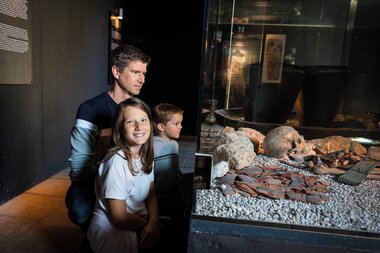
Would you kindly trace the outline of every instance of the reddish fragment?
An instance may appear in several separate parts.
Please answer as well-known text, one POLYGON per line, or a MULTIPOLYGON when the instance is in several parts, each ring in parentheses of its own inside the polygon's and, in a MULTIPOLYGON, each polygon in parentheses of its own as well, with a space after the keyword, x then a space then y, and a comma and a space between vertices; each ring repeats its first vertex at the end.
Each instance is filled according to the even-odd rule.
POLYGON ((282 189, 274 190, 270 189, 269 193, 269 197, 276 199, 284 199, 285 197, 285 193, 282 189))
POLYGON ((264 185, 259 182, 253 182, 255 181, 252 182, 247 184, 249 187, 255 190, 259 187, 264 185))
POLYGON ((318 204, 322 203, 323 201, 321 197, 320 198, 319 194, 317 195, 307 195, 307 200, 309 203, 318 204))
POLYGON ((328 186, 328 182, 324 181, 317 181, 317 183, 322 185, 327 188, 328 186))
POLYGON ((231 185, 227 185, 227 183, 223 189, 222 188, 222 193, 227 196, 230 195, 236 194, 235 193, 235 191, 231 185))
POLYGON ((291 171, 287 171, 280 177, 284 178, 291 179, 293 174, 291 171))
POLYGON ((273 184, 268 184, 267 188, 271 190, 283 190, 285 189, 281 186, 283 185, 273 184))
MULTIPOLYGON (((236 193, 238 193, 243 196, 246 197, 251 197, 252 195, 246 192, 239 189, 240 188, 233 187, 236 193)), ((255 197, 254 195, 253 197, 255 197)))
POLYGON ((290 184, 289 183, 289 187, 297 188, 299 187, 303 187, 305 186, 305 182, 303 178, 297 175, 293 175, 295 176, 292 176, 291 180, 292 180, 290 184))
POLYGON ((307 195, 303 194, 297 192, 291 191, 287 191, 286 194, 287 197, 292 200, 300 201, 304 203, 308 202, 307 201, 306 196, 307 195))
POLYGON ((282 181, 278 179, 273 178, 270 178, 266 179, 260 182, 266 183, 272 185, 281 185, 282 183, 282 181))
POLYGON ((313 190, 309 188, 303 188, 301 192, 305 194, 312 194, 310 193, 314 191, 313 190))
POLYGON ((266 196, 270 195, 269 194, 269 189, 266 187, 260 186, 256 188, 256 192, 257 192, 266 196))
POLYGON ((291 183, 291 179, 285 178, 281 178, 282 182, 282 183, 285 187, 289 185, 291 183))
POLYGON ((235 179, 235 180, 244 182, 246 183, 255 182, 259 181, 254 177, 252 177, 242 174, 238 175, 235 179))
POLYGON ((318 195, 319 197, 319 192, 312 190, 311 190, 307 193, 310 195, 318 195))
POLYGON ((256 196, 258 195, 254 190, 244 183, 236 182, 235 183, 235 187, 250 194, 252 196, 256 196))
POLYGON ((329 192, 328 187, 328 183, 323 181, 317 181, 316 183, 316 187, 317 191, 322 192, 329 192))
POLYGON ((326 194, 324 193, 320 193, 320 197, 321 197, 323 201, 327 201, 331 198, 326 194))
POLYGON ((308 177, 307 177, 305 181, 306 183, 306 185, 316 185, 317 183, 317 178, 314 176, 310 176, 308 177))
POLYGON ((263 171, 260 167, 256 166, 252 166, 247 168, 246 168, 239 171, 239 172, 251 177, 255 177, 261 175, 261 174, 263 171))
POLYGON ((233 185, 234 181, 238 174, 232 173, 234 174, 228 174, 222 177, 218 180, 219 184, 232 185, 233 185))
POLYGON ((226 194, 238 193, 244 196, 255 196, 261 199, 271 198, 274 199, 282 199, 286 198, 292 200, 300 201, 306 203, 318 204, 328 200, 329 198, 326 193, 329 192, 327 182, 319 181, 317 176, 306 176, 301 173, 293 171, 288 171, 278 166, 253 166, 231 173, 219 179, 219 183, 223 183, 229 186, 222 191, 226 194))
POLYGON ((301 195, 303 194, 290 190, 285 192, 287 193, 285 194, 288 199, 295 200, 299 200, 301 199, 301 195))

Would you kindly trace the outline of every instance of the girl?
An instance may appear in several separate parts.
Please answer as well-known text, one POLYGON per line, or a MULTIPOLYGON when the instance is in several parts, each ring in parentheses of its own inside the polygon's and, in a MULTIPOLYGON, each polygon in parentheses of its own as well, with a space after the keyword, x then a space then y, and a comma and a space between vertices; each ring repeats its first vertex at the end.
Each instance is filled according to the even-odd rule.
POLYGON ((96 203, 93 217, 91 221, 87 235, 91 246, 95 253, 106 252, 138 252, 138 248, 151 248, 158 242, 159 231, 158 226, 158 212, 157 203, 154 192, 154 174, 152 168, 154 157, 152 140, 153 134, 151 113, 148 105, 137 98, 129 98, 119 104, 115 116, 115 123, 112 136, 115 146, 108 151, 99 167, 98 173, 95 181, 96 203))

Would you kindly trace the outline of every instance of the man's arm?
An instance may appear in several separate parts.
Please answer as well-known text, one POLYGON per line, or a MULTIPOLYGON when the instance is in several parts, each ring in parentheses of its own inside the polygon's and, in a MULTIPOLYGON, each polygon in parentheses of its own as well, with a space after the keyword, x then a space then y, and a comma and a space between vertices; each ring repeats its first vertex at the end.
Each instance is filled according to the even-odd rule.
POLYGON ((97 127, 93 124, 85 120, 77 119, 73 128, 71 132, 70 145, 71 143, 71 153, 68 160, 70 164, 71 169, 70 173, 70 177, 72 181, 86 181, 91 182, 95 178, 96 168, 97 168, 96 153, 95 146, 96 148, 96 137, 98 132, 97 127))

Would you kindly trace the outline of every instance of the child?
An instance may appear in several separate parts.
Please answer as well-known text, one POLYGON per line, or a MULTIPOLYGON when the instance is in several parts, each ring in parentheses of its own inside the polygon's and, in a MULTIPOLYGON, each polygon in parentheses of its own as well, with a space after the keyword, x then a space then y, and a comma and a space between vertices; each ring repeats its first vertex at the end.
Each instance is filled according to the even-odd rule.
POLYGON ((175 139, 179 138, 182 127, 183 114, 183 110, 174 105, 166 103, 162 103, 154 107, 154 124, 157 135, 153 137, 154 151, 155 157, 154 162, 155 190, 157 198, 160 217, 160 222, 165 229, 165 235, 170 238, 173 243, 171 245, 173 252, 186 252, 186 244, 188 224, 188 218, 186 214, 186 203, 180 190, 183 177, 182 173, 179 168, 179 160, 178 156, 179 150, 179 145, 175 139))
POLYGON ((154 151, 155 156, 154 163, 155 186, 155 190, 158 203, 159 212, 160 216, 167 216, 173 219, 180 219, 184 216, 185 208, 185 204, 180 194, 179 190, 183 175, 179 168, 179 160, 178 156, 179 150, 179 145, 175 139, 179 138, 182 127, 183 114, 183 110, 174 105, 166 103, 162 103, 154 107, 154 123, 157 135, 153 137, 154 151))
POLYGON ((144 102, 136 98, 129 98, 119 104, 117 108, 112 136, 115 146, 108 150, 99 167, 95 181, 96 201, 95 209, 89 227, 87 235, 91 246, 95 253, 104 252, 138 252, 138 248, 149 248, 154 246, 158 241, 159 234, 157 201, 154 192, 154 174, 152 168, 154 158, 152 138, 153 132, 150 109, 144 102))
MULTIPOLYGON (((108 147, 111 140, 112 126, 115 113, 118 104, 128 98, 138 95, 145 81, 148 66, 150 62, 151 58, 140 49, 131 45, 121 45, 113 50, 109 66, 113 84, 110 87, 110 89, 97 96, 87 100, 81 104, 77 111, 75 123, 72 129, 70 139, 71 148, 69 159, 71 184, 66 194, 65 202, 68 210, 68 216, 70 220, 81 228, 82 232, 86 235, 89 223, 94 210, 95 198, 94 185, 96 173, 100 161, 108 147)), ((80 251, 90 251, 87 238, 84 237, 80 251)))

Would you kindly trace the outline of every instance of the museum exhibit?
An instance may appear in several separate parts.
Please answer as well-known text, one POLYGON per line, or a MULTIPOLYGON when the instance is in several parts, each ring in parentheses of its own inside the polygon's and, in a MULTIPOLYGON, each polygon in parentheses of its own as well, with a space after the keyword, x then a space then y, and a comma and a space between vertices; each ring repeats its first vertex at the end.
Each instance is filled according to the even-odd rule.
POLYGON ((180 135, 178 160, 183 177, 180 191, 185 194, 184 225, 165 216, 159 217, 180 240, 170 238, 164 249, 173 252, 173 241, 182 247, 180 252, 199 253, 296 253, 380 253, 380 0, 198 0, 185 3, 181 1, 89 0, 38 1, 30 0, 2 0, 0 4, 0 124, 1 134, 0 221, 0 252, 10 253, 38 252, 42 253, 73 252, 92 252, 82 230, 69 217, 66 202, 66 193, 71 184, 69 158, 71 150, 70 140, 79 106, 85 101, 110 89, 112 81, 109 64, 111 50, 122 44, 132 44, 139 47, 151 57, 143 88, 138 96, 152 108, 161 102, 174 104, 183 110, 180 135))
POLYGON ((202 66, 202 79, 200 95, 197 153, 194 171, 193 205, 188 242, 188 252, 380 252, 380 95, 379 76, 380 64, 379 23, 380 1, 343 0, 317 1, 297 0, 277 1, 233 0, 209 0, 205 17, 202 66), (213 161, 206 166, 203 160, 211 156, 213 161))

